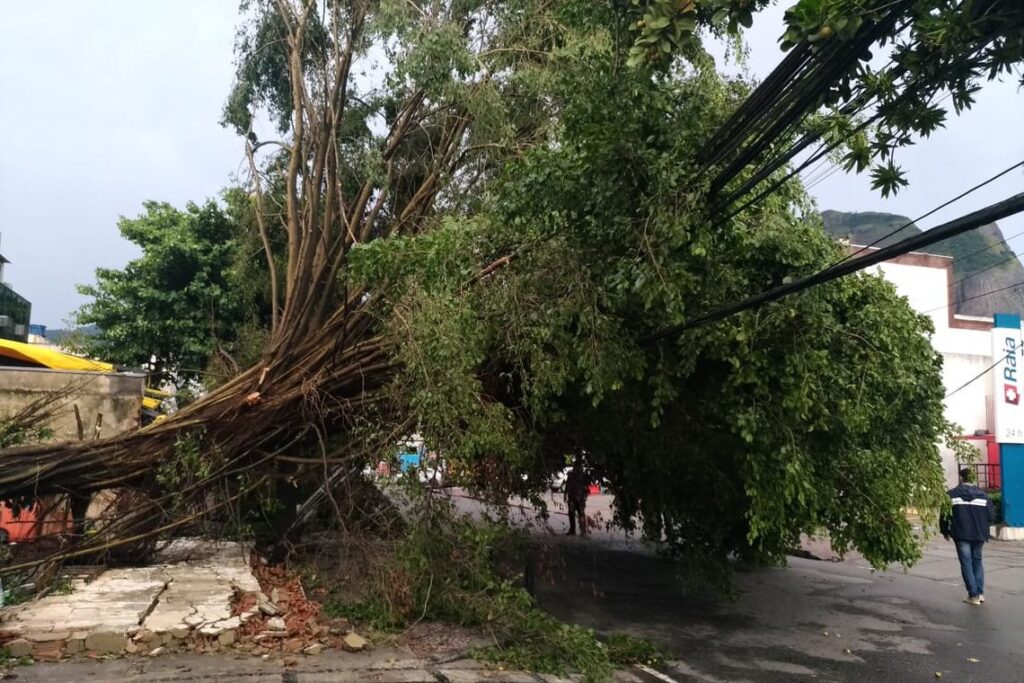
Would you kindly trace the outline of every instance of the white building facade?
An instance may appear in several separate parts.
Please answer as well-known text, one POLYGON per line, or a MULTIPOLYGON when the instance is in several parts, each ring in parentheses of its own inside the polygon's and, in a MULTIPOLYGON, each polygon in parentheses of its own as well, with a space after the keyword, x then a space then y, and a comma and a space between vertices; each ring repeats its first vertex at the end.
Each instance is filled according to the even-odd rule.
MULTIPOLYGON (((993 318, 955 315, 953 293, 953 257, 919 253, 909 253, 870 268, 866 272, 878 273, 894 284, 899 294, 906 298, 914 310, 931 318, 936 329, 932 339, 933 346, 943 357, 943 379, 946 390, 946 418, 961 427, 965 436, 993 431, 992 401, 993 383, 990 373, 993 364, 992 339, 993 318)), ((951 487, 957 483, 957 464, 951 452, 942 448, 943 462, 947 482, 951 487)))

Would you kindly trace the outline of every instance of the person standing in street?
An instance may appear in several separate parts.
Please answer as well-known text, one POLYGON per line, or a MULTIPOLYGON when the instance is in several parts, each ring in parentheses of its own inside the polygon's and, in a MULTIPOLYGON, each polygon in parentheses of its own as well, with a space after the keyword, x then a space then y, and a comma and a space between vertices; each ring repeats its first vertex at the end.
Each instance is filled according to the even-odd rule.
POLYGON ((565 499, 567 503, 569 515, 569 526, 568 535, 576 535, 576 524, 578 519, 581 536, 587 534, 587 525, 585 511, 586 503, 589 492, 590 481, 579 459, 577 459, 566 480, 565 489, 565 499))
POLYGON ((950 513, 943 515, 940 521, 940 531, 946 540, 952 539, 955 544, 963 578, 968 594, 964 602, 973 605, 980 605, 985 602, 984 591, 984 572, 982 560, 982 549, 989 536, 989 525, 994 523, 994 506, 984 491, 970 482, 972 472, 970 468, 962 468, 959 473, 959 485, 948 492, 952 504, 950 513))

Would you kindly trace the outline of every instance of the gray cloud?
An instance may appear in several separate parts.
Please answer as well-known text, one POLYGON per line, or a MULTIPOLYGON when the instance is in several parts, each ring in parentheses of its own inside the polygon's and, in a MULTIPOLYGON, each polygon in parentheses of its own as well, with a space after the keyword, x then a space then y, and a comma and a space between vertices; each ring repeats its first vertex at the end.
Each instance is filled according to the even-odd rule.
POLYGON ((0 30, 0 91, 5 94, 0 113, 4 155, 0 159, 0 227, 3 253, 12 261, 6 277, 17 290, 32 301, 34 322, 57 326, 82 302, 73 285, 92 281, 96 266, 120 267, 135 254, 133 246, 121 239, 115 226, 119 215, 137 215, 144 200, 157 199, 179 204, 216 194, 239 168, 243 150, 235 135, 217 125, 232 76, 232 47, 237 11, 236 0, 86 1, 65 0, 42 3, 5 3, 0 30))

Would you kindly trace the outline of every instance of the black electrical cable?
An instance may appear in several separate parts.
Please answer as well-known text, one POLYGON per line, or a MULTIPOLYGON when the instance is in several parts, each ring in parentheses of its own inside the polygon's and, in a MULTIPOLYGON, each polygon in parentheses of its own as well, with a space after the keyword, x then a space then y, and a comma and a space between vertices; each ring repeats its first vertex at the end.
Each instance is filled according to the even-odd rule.
MULTIPOLYGON (((1005 361, 1006 356, 1001 356, 995 362, 963 384, 946 394, 944 399, 947 399, 969 386, 986 375, 1000 364, 1005 361)), ((1024 355, 1024 337, 1018 343, 1017 347, 1024 355)))
POLYGON ((940 311, 965 302, 983 298, 990 295, 1024 286, 1024 279, 1013 284, 1004 286, 999 288, 967 297, 953 303, 920 312, 923 314, 927 314, 940 311))
MULTIPOLYGON (((973 278, 981 274, 1011 261, 1020 259, 1021 254, 1014 252, 1009 256, 997 262, 979 270, 971 273, 955 280, 951 284, 955 286, 965 281, 973 278)), ((958 260, 962 259, 954 259, 954 263, 958 260)))
POLYGON ((893 230, 845 257, 837 263, 842 263, 875 246, 920 221, 925 219, 1005 175, 1015 169, 1024 165, 1024 159, 1016 163, 972 187, 922 215, 901 225, 893 230))
POLYGON ((1009 198, 878 250, 853 259, 841 262, 813 274, 760 293, 737 302, 718 307, 686 322, 649 335, 641 341, 647 343, 668 337, 727 318, 737 313, 762 306, 790 295, 825 283, 882 262, 977 228, 992 222, 1024 211, 1024 192, 1009 198))
POLYGON ((946 394, 944 398, 947 399, 975 382, 983 377, 1005 360, 1005 357, 1000 357, 998 360, 981 372, 954 390, 946 394))
POLYGON ((820 95, 842 77, 870 46, 893 29, 912 3, 900 0, 875 22, 866 22, 849 41, 830 41, 816 51, 803 42, 783 61, 711 138, 700 157, 706 169, 725 161, 730 155, 737 154, 712 180, 711 185, 715 190, 722 188, 776 140, 784 130, 789 130, 820 102, 820 95))
MULTIPOLYGON (((965 255, 955 257, 953 261, 963 261, 1000 246, 1006 246, 1009 248, 1008 242, 1011 240, 1024 235, 1024 231, 1020 231, 1009 236, 1003 238, 998 242, 992 244, 965 255)), ((1018 254, 1014 254, 1014 256, 1021 256, 1018 254)), ((976 271, 980 273, 984 271, 976 271)))

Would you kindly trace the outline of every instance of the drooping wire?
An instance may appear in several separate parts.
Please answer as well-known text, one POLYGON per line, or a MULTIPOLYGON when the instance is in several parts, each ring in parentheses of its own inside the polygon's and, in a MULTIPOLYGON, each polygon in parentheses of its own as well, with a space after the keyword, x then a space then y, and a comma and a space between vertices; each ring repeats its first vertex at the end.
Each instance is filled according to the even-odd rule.
POLYGON ((927 314, 945 310, 953 306, 957 306, 963 303, 983 298, 994 294, 1024 286, 1024 280, 992 290, 973 295, 945 305, 920 312, 923 314, 927 314))
MULTIPOLYGON (((947 399, 959 392, 985 376, 1003 362, 1005 361, 1006 356, 1000 356, 1000 358, 982 371, 955 389, 947 393, 943 399, 947 399)), ((1017 347, 1024 355, 1024 337, 1018 341, 1017 347)))
POLYGON ((760 307, 790 295, 831 281, 901 255, 911 252, 1001 219, 1024 211, 1024 192, 1002 201, 948 222, 925 232, 904 239, 896 243, 850 260, 846 260, 809 275, 730 304, 721 305, 685 322, 648 335, 641 340, 648 343, 679 334, 685 331, 710 324, 744 311, 760 307))
POLYGON ((906 222, 870 243, 849 254, 835 264, 845 262, 904 230, 929 217, 941 210, 966 197, 1019 167, 1024 166, 1024 158, 1016 163, 968 189, 916 218, 906 222))

